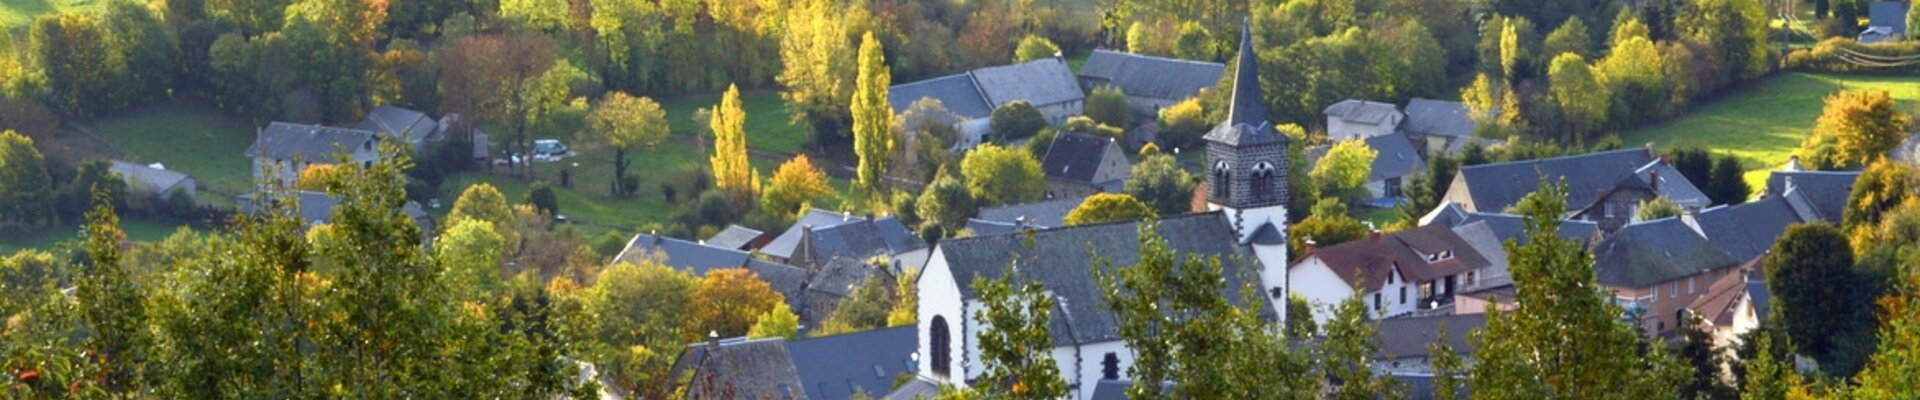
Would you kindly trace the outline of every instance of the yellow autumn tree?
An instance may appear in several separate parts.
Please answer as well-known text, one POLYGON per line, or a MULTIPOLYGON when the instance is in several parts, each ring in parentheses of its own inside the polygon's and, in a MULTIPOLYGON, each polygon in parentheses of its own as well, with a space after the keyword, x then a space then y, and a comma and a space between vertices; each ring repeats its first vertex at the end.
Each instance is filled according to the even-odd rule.
POLYGON ((890 130, 893 114, 887 100, 890 74, 882 53, 881 45, 873 33, 869 31, 864 36, 859 49, 858 75, 852 99, 851 110, 853 117, 854 146, 858 159, 858 183, 862 190, 875 191, 879 189, 886 172, 886 163, 894 145, 890 130))
POLYGON ((710 161, 715 188, 735 194, 751 194, 755 189, 752 183, 753 178, 748 161, 744 124, 745 114, 742 107, 737 86, 731 84, 719 104, 712 113, 709 123, 714 136, 714 148, 710 161))
POLYGON ((825 173, 813 165, 808 157, 803 154, 795 157, 782 164, 773 174, 760 199, 761 205, 767 211, 780 214, 792 213, 803 205, 824 198, 833 192, 825 173))

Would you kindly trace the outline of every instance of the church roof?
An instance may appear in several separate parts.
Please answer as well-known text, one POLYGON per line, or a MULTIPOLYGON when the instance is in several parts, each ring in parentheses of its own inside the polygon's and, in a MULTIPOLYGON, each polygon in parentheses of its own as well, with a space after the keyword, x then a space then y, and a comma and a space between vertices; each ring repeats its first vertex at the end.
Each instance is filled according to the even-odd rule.
POLYGON ((1239 52, 1236 62, 1236 72, 1228 118, 1206 135, 1205 139, 1209 141, 1234 146, 1280 142, 1285 143, 1288 139, 1273 129, 1265 108, 1258 77, 1257 56, 1252 47, 1250 21, 1244 21, 1239 52))

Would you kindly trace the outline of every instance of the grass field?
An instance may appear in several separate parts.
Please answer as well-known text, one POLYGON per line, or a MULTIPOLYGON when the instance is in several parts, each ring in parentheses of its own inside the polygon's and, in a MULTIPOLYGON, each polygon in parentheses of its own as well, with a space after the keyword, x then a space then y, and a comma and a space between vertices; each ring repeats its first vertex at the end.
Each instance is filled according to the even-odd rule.
POLYGON ((93 133, 110 142, 121 151, 123 159, 143 163, 163 163, 168 169, 185 172, 199 181, 200 200, 204 203, 228 205, 232 203, 233 196, 247 192, 252 186, 251 162, 245 153, 255 138, 255 132, 249 123, 209 107, 187 103, 171 103, 144 107, 97 120, 89 125, 93 133))
MULTIPOLYGON (((79 241, 82 237, 81 227, 76 223, 49 228, 25 237, 0 239, 0 254, 9 254, 22 249, 48 250, 62 241, 79 241)), ((122 218, 119 224, 130 240, 145 242, 158 241, 166 238, 183 226, 175 223, 136 218, 122 218)))
POLYGON ((106 0, 0 0, 0 26, 13 32, 17 39, 23 39, 26 29, 38 15, 62 11, 84 11, 97 9, 106 4, 106 0))
POLYGON ((1626 133, 1622 136, 1624 144, 1635 145, 1652 142, 1662 149, 1693 146, 1739 157, 1747 172, 1746 179, 1756 191, 1763 189, 1767 172, 1784 163, 1809 133, 1822 110, 1823 98, 1838 90, 1887 89, 1898 103, 1899 109, 1912 111, 1920 97, 1920 77, 1905 76, 1835 75, 1800 73, 1787 73, 1767 79, 1738 92, 1729 93, 1692 111, 1683 117, 1658 125, 1626 133))
MULTIPOLYGON (((809 137, 804 129, 789 124, 790 114, 785 103, 775 90, 743 92, 741 96, 743 110, 746 114, 745 129, 748 133, 748 146, 755 149, 797 155, 809 137)), ((700 108, 713 108, 718 104, 721 96, 716 94, 688 95, 661 99, 662 108, 666 111, 668 123, 673 134, 690 136, 706 128, 694 122, 694 112, 700 108)))

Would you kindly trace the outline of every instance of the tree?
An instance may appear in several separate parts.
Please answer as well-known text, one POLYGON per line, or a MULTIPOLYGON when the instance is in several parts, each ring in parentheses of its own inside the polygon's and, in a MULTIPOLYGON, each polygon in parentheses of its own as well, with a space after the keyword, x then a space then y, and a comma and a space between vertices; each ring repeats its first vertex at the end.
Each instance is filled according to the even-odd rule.
POLYGON ((746 336, 750 338, 783 338, 789 340, 796 339, 799 322, 798 317, 786 305, 782 304, 773 307, 758 317, 746 336))
POLYGON ((1744 174, 1738 157, 1731 155, 1716 156, 1712 172, 1712 178, 1707 181, 1707 189, 1710 199, 1717 204, 1738 204, 1746 202, 1751 193, 1751 189, 1744 178, 1744 174))
POLYGON ((1801 379, 1787 360, 1776 358, 1774 349, 1781 345, 1770 336, 1762 335, 1757 340, 1758 357, 1745 363, 1746 384, 1741 394, 1742 400, 1769 400, 1789 398, 1789 394, 1803 390, 1801 379))
POLYGON ((1611 93, 1609 89, 1600 83, 1593 70, 1578 54, 1563 53, 1554 57, 1549 69, 1550 95, 1568 122, 1569 139, 1586 140, 1588 135, 1607 121, 1611 93))
POLYGON ((1916 383, 1912 378, 1920 375, 1920 353, 1915 353, 1920 347, 1920 304, 1916 304, 1916 291, 1920 291, 1920 275, 1912 271, 1920 271, 1920 263, 1910 256, 1903 267, 1908 273, 1901 278, 1899 289, 1879 301, 1882 311, 1879 331, 1880 341, 1879 348, 1865 369, 1856 377, 1859 385, 1852 393, 1860 398, 1904 398, 1920 395, 1920 383, 1916 383))
POLYGON ((719 334, 722 338, 745 335, 761 314, 775 306, 784 304, 784 298, 754 273, 745 269, 730 268, 709 271, 700 281, 689 300, 688 309, 689 320, 683 325, 687 338, 705 337, 710 332, 719 334))
POLYGON ((1502 28, 1498 41, 1499 51, 1498 59, 1503 72, 1502 76, 1509 80, 1514 80, 1523 77, 1523 73, 1527 75, 1533 75, 1533 58, 1537 56, 1539 41, 1531 21, 1523 17, 1502 17, 1503 21, 1502 28))
POLYGON ((974 318, 986 325, 978 334, 980 357, 983 370, 973 387, 991 393, 1005 393, 1008 399, 1055 399, 1068 395, 1068 387, 1050 353, 1056 342, 1048 330, 1055 301, 1036 280, 1016 283, 1016 274, 1010 266, 1000 278, 977 277, 971 285, 982 305, 974 314, 974 318))
POLYGON ((974 215, 976 210, 975 200, 969 192, 968 187, 943 169, 922 191, 916 202, 916 213, 922 220, 921 232, 928 232, 928 227, 938 227, 940 233, 949 234, 956 233, 965 228, 966 219, 974 215))
POLYGON ((877 192, 881 190, 887 171, 887 161, 894 146, 890 128, 893 118, 892 109, 888 101, 888 93, 891 77, 881 49, 881 45, 872 32, 866 32, 859 49, 859 72, 851 104, 854 133, 854 148, 859 160, 857 185, 864 191, 877 192))
POLYGON ((730 86, 712 113, 710 124, 714 137, 714 152, 710 159, 710 165, 714 180, 715 188, 737 196, 752 194, 755 189, 752 184, 752 174, 748 160, 744 122, 745 116, 740 100, 737 86, 730 86))
POLYGON ((918 270, 907 270, 899 275, 896 279, 894 291, 895 301, 888 314, 886 327, 894 327, 912 325, 917 322, 918 298, 917 292, 918 270))
POLYGON ((105 111, 113 106, 116 78, 126 72, 125 59, 115 52, 113 35, 95 14, 69 12, 42 14, 34 22, 29 35, 33 58, 39 61, 38 70, 45 75, 46 86, 54 96, 54 104, 64 111, 85 116, 105 111))
POLYGON ((358 117, 366 107, 372 58, 372 46, 376 29, 386 21, 386 3, 361 0, 298 0, 286 8, 279 49, 289 54, 286 63, 291 70, 297 90, 312 94, 316 107, 299 111, 297 103, 287 104, 289 113, 318 112, 317 116, 334 120, 346 120, 358 117))
POLYGON ((1320 198, 1311 209, 1310 216, 1288 227, 1289 247, 1291 254, 1304 254, 1307 241, 1312 240, 1319 246, 1330 246, 1365 237, 1369 231, 1365 225, 1348 215, 1348 209, 1345 204, 1334 198, 1320 198))
POLYGON ((35 226, 54 221, 52 180, 47 171, 41 154, 34 146, 34 141, 11 130, 0 131, 0 221, 35 226))
POLYGON ((1030 103, 1024 100, 1016 100, 995 108, 990 116, 990 130, 993 142, 1006 143, 1015 140, 1032 136, 1037 132, 1046 127, 1048 123, 1045 117, 1030 103))
POLYGON ((459 294, 454 297, 466 301, 480 301, 488 299, 502 290, 503 282, 500 276, 501 258, 501 249, 504 245, 504 237, 494 231, 494 227, 486 221, 475 219, 463 218, 453 221, 434 243, 434 260, 447 276, 448 287, 459 294))
POLYGON ((825 199, 834 192, 825 173, 814 166, 805 154, 800 154, 782 164, 774 173, 763 192, 760 203, 763 210, 785 216, 790 215, 816 199, 825 199))
POLYGON ((1202 107, 1200 99, 1206 97, 1204 93, 1193 98, 1181 101, 1170 106, 1159 110, 1160 139, 1165 143, 1175 148, 1184 148, 1200 141, 1204 134, 1210 130, 1211 126, 1207 123, 1205 111, 1202 107))
POLYGON ((488 35, 459 38, 441 53, 439 84, 443 110, 457 112, 503 125, 505 138, 523 153, 527 153, 523 134, 529 129, 528 112, 531 97, 523 92, 539 85, 530 84, 551 70, 559 50, 553 42, 539 35, 510 36, 488 35))
POLYGON ((1350 140, 1334 144, 1308 174, 1311 181, 1317 183, 1322 195, 1343 198, 1358 198, 1363 187, 1366 183, 1377 152, 1366 145, 1364 141, 1350 140))
MULTIPOLYGON (((1058 133, 1067 133, 1085 135, 1112 140, 1119 140, 1124 139, 1124 132, 1121 128, 1100 123, 1085 115, 1069 117, 1058 129, 1058 133)), ((1044 139, 1050 141, 1055 137, 1040 135, 1029 141, 1044 139)), ((1043 152, 1036 152, 1040 157, 1044 157, 1043 152)))
POLYGON ((455 201, 447 216, 446 223, 449 227, 458 226, 461 219, 472 219, 488 223, 494 232, 502 237, 502 256, 513 254, 518 248, 521 236, 512 211, 509 207, 503 194, 490 184, 482 182, 467 187, 455 201))
POLYGON ((1060 48, 1051 41, 1044 37, 1032 34, 1028 34, 1019 41, 1014 53, 1014 62, 1021 63, 1054 57, 1061 53, 1060 48))
POLYGON ((1330 398, 1345 400, 1369 400, 1377 398, 1401 398, 1405 389, 1389 376, 1376 376, 1372 361, 1379 350, 1373 323, 1368 321, 1368 312, 1363 293, 1356 293, 1334 306, 1334 315, 1324 326, 1326 340, 1322 343, 1317 355, 1321 363, 1321 372, 1327 374, 1330 380, 1337 382, 1330 398))
POLYGON ((1434 192, 1433 178, 1429 176, 1429 172, 1422 172, 1410 176, 1402 183, 1403 191, 1401 199, 1395 206, 1395 213, 1398 219, 1396 226, 1403 228, 1410 228, 1418 225, 1420 219, 1437 206, 1441 195, 1434 192))
POLYGON ((1847 337, 1872 328, 1872 298, 1878 293, 1862 293, 1869 291, 1867 282, 1853 270, 1854 256, 1845 236, 1837 228, 1827 224, 1797 224, 1789 227, 1775 243, 1765 261, 1764 270, 1769 291, 1775 300, 1774 316, 1784 322, 1785 332, 1800 352, 1819 361, 1823 369, 1838 376, 1850 376, 1860 365, 1844 365, 1849 361, 1858 362, 1843 344, 1847 337))
POLYGON ((1566 185, 1542 182, 1542 188, 1522 199, 1516 209, 1525 217, 1526 243, 1506 242, 1516 293, 1514 311, 1489 310, 1486 327, 1473 333, 1470 339, 1475 343, 1478 363, 1468 377, 1469 386, 1477 396, 1485 393, 1488 398, 1675 398, 1685 371, 1678 361, 1666 356, 1665 346, 1653 345, 1646 355, 1639 354, 1640 343, 1633 327, 1619 319, 1623 311, 1597 282, 1591 268, 1592 258, 1582 245, 1555 235, 1565 201, 1566 185))
POLYGON ((887 326, 888 314, 892 306, 891 282, 883 275, 875 274, 870 276, 839 302, 823 321, 819 330, 812 332, 810 336, 821 336, 870 330, 887 326))
MULTIPOLYGON (((1684 177, 1702 187, 1710 187, 1712 183, 1712 171, 1714 167, 1714 161, 1711 155, 1707 150, 1697 147, 1684 147, 1671 150, 1667 155, 1670 165, 1684 177)), ((1711 190, 1707 190, 1710 198, 1713 194, 1711 190)), ((1717 199, 1714 203, 1720 203, 1717 199)))
POLYGON ((837 2, 825 0, 803 0, 787 6, 785 23, 778 36, 779 52, 783 67, 775 80, 785 89, 780 95, 789 104, 793 125, 807 128, 819 138, 843 129, 850 118, 846 106, 852 103, 854 86, 847 84, 855 79, 856 70, 850 32, 851 21, 857 21, 864 16, 858 14, 864 7, 840 7, 837 2))
POLYGON ((1683 211, 1680 206, 1670 201, 1664 197, 1657 197, 1643 202, 1642 202, 1636 212, 1635 220, 1642 221, 1646 221, 1680 216, 1683 211))
POLYGON ((1801 146, 1802 161, 1817 169, 1834 169, 1865 165, 1885 156, 1905 139, 1908 120, 1904 114, 1895 110, 1893 101, 1886 90, 1875 90, 1858 93, 1842 91, 1826 97, 1822 113, 1816 123, 1814 132, 1801 146), (1818 145, 1823 142, 1832 143, 1830 152, 1818 145))
POLYGON ((1289 340, 1256 316, 1266 300, 1262 292, 1251 286, 1235 287, 1224 275, 1223 263, 1232 261, 1194 255, 1177 255, 1159 234, 1155 222, 1139 223, 1139 261, 1132 265, 1116 265, 1096 253, 1094 274, 1106 309, 1114 313, 1118 335, 1135 354, 1135 363, 1127 373, 1134 383, 1127 391, 1127 397, 1146 399, 1199 398, 1311 398, 1320 392, 1320 379, 1309 371, 1310 362, 1304 353, 1287 344, 1289 340), (1172 383, 1170 390, 1161 383, 1172 383))
POLYGON ((1068 226, 1120 221, 1134 221, 1159 217, 1153 208, 1129 195, 1112 193, 1101 193, 1090 196, 1066 215, 1064 222, 1068 226))
POLYGON ((1018 204, 1042 199, 1047 185, 1038 161, 1029 153, 1018 149, 1006 148, 991 144, 985 144, 968 153, 961 163, 961 173, 965 178, 969 193, 975 199, 991 205, 1018 204))
POLYGON ((567 12, 568 8, 566 0, 499 0, 498 16, 514 28, 531 32, 556 32, 571 29, 567 12))
POLYGON ((1543 50, 1545 54, 1557 55, 1567 53, 1577 54, 1584 58, 1594 58, 1594 43, 1589 34, 1589 28, 1579 16, 1571 16, 1557 28, 1546 37, 1543 50))
POLYGON ((1134 165, 1130 176, 1125 183, 1124 188, 1125 193, 1150 205, 1159 215, 1175 215, 1190 211, 1194 187, 1196 183, 1192 176, 1179 166, 1173 156, 1165 153, 1157 153, 1143 156, 1140 162, 1134 165))
POLYGON ((1898 162, 1882 160, 1869 165, 1856 180, 1848 199, 1846 208, 1843 212, 1841 227, 1851 230, 1881 222, 1883 214, 1891 211, 1904 203, 1916 202, 1907 195, 1920 190, 1920 169, 1898 162))
POLYGON ((548 216, 559 216, 559 205, 557 196, 553 188, 544 182, 533 184, 526 196, 525 204, 530 205, 541 213, 548 216))
POLYGON ((60 218, 69 221, 80 221, 89 208, 94 206, 92 200, 96 192, 103 192, 110 207, 125 207, 128 188, 122 177, 111 171, 109 162, 101 160, 93 160, 81 164, 75 173, 74 178, 55 193, 55 204, 60 218))
POLYGON ((77 284, 76 297, 89 334, 88 346, 94 353, 93 358, 101 365, 102 385, 107 391, 123 395, 144 392, 146 367, 151 344, 145 327, 148 322, 141 292, 128 266, 124 265, 121 250, 126 237, 120 229, 118 216, 114 213, 110 195, 106 190, 96 190, 93 197, 94 209, 88 213, 86 251, 92 263, 91 268, 77 284))
POLYGON ((650 149, 665 141, 669 132, 664 110, 652 99, 644 97, 632 97, 623 92, 611 91, 602 97, 589 116, 589 129, 614 148, 614 177, 610 185, 612 194, 616 196, 632 195, 638 188, 637 182, 629 182, 627 172, 630 161, 627 157, 627 151, 634 149, 650 149))
POLYGON ((701 289, 698 280, 685 273, 651 261, 638 263, 616 263, 603 270, 593 286, 581 291, 583 314, 593 316, 578 321, 586 335, 595 362, 608 370, 615 388, 645 394, 663 395, 673 392, 677 380, 669 373, 673 360, 692 336, 676 327, 693 316, 696 291, 701 289))
POLYGON ((1105 85, 1094 88, 1084 101, 1085 116, 1089 117, 1094 121, 1104 125, 1124 129, 1132 125, 1132 112, 1125 93, 1117 86, 1105 85))
POLYGON ((1681 389, 1682 398, 1707 399, 1730 399, 1735 397, 1736 391, 1724 382, 1722 366, 1726 363, 1722 352, 1715 348, 1714 339, 1711 333, 1705 330, 1706 322, 1699 314, 1690 312, 1686 321, 1679 321, 1681 334, 1683 341, 1678 350, 1678 357, 1690 367, 1692 374, 1681 389))
POLYGON ((1448 330, 1445 324, 1441 323, 1435 330, 1438 334, 1433 341, 1427 345, 1430 363, 1433 369, 1432 392, 1434 400, 1457 400, 1460 393, 1462 380, 1467 367, 1457 351, 1453 348, 1447 334, 1448 330))

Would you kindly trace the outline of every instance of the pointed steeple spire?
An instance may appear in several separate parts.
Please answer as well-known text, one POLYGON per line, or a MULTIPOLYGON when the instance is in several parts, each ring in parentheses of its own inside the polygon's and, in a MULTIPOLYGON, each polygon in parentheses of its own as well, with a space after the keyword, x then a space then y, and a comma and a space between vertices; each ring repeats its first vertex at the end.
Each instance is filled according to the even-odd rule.
POLYGON ((1229 125, 1245 125, 1253 127, 1262 127, 1269 122, 1263 102, 1260 84, 1258 78, 1257 57, 1253 49, 1251 36, 1250 17, 1245 17, 1243 21, 1243 27, 1236 64, 1236 73, 1229 113, 1227 121, 1229 125))

